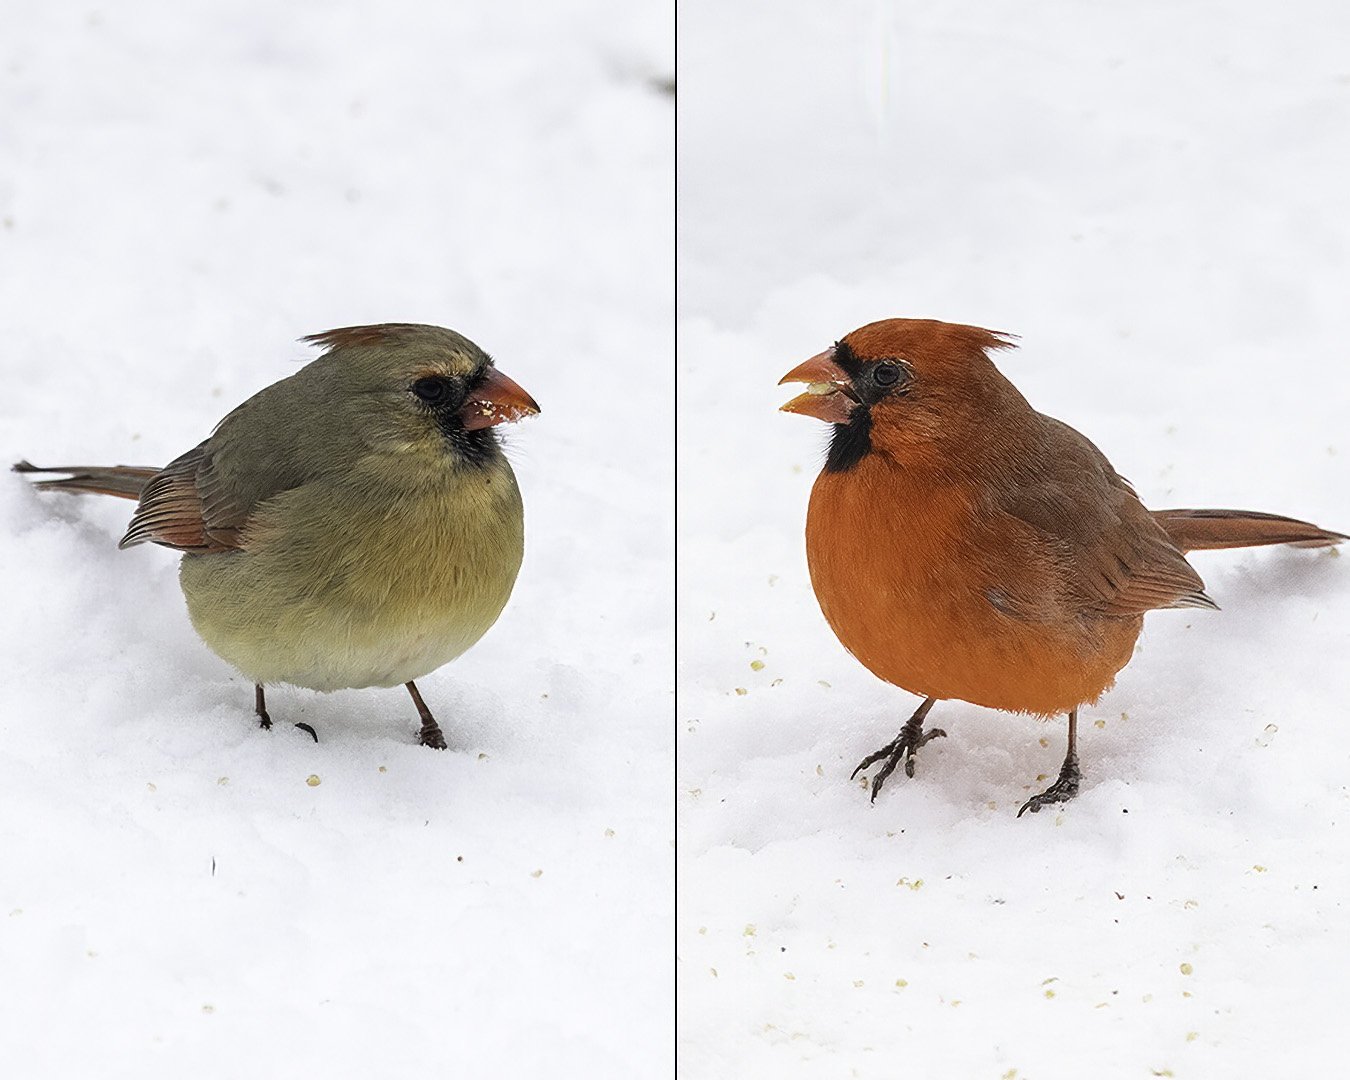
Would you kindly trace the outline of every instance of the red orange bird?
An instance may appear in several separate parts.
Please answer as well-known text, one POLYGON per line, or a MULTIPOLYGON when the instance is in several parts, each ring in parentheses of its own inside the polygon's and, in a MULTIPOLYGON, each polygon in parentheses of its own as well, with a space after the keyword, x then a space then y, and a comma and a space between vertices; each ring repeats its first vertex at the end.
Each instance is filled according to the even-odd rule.
POLYGON ((1056 783, 1024 804, 1018 814, 1075 797, 1080 785, 1076 728, 1078 707, 1095 702, 1129 660, 1146 611, 1168 608, 1217 608, 1183 553, 1194 550, 1284 544, 1325 547, 1347 537, 1295 519, 1241 510, 1148 510, 1096 446, 1073 428, 1034 409, 990 361, 989 351, 1012 347, 1005 334, 930 320, 892 319, 868 324, 789 372, 780 382, 807 383, 807 391, 781 407, 834 424, 826 462, 812 490, 805 530, 810 578, 824 616, 841 642, 870 672, 925 699, 894 740, 862 761, 853 776, 881 761, 871 786, 872 801, 899 763, 913 776, 915 751, 943 731, 922 726, 936 700, 953 699, 1012 712, 1069 716, 1067 752, 1056 783))

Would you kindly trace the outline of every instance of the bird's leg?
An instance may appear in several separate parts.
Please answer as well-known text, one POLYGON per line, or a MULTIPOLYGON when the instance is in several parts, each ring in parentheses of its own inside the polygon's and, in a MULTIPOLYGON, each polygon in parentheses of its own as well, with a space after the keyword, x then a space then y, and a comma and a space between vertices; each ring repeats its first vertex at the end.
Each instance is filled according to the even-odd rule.
POLYGON ((447 743, 439 726, 423 699, 413 681, 409 681, 405 685, 413 700, 422 721, 422 725, 419 734, 419 741, 422 745, 437 749, 447 749, 447 743))
MULTIPOLYGON (((255 711, 260 718, 260 727, 266 730, 270 730, 272 726, 272 721, 265 705, 264 688, 262 684, 255 684, 255 711)), ((316 743, 318 742, 317 733, 311 725, 298 721, 294 726, 301 729, 310 734, 316 743)))
POLYGON ((851 780, 875 762, 885 759, 885 763, 873 779, 871 787, 871 802, 875 800, 885 781, 903 760, 906 776, 912 778, 914 774, 914 757, 917 750, 933 738, 946 736, 946 732, 940 728, 923 732, 923 721, 937 699, 929 696, 917 709, 893 741, 864 759, 852 773, 851 780))
POLYGON ((262 684, 255 684, 255 711, 260 718, 260 728, 270 730, 272 726, 272 721, 267 711, 265 703, 264 688, 262 684))
POLYGON ((1076 732, 1077 708, 1069 713, 1068 738, 1068 749, 1057 780, 1046 790, 1028 800, 1018 812, 1018 818, 1028 810, 1036 814, 1043 806, 1073 799, 1078 793, 1081 777, 1076 748, 1076 732))

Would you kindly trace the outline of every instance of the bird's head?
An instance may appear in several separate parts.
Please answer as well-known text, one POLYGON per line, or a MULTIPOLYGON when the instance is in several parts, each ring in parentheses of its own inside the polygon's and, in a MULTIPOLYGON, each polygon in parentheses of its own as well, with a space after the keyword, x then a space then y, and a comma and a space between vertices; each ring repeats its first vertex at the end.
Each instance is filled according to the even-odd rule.
POLYGON ((490 356, 467 338, 451 330, 424 324, 382 324, 338 329, 304 338, 304 342, 325 347, 327 352, 310 367, 323 376, 351 406, 332 421, 359 424, 359 438, 368 445, 408 449, 441 447, 459 462, 471 465, 493 460, 500 452, 493 428, 540 412, 539 406, 529 394, 496 368, 490 356))
POLYGON ((1015 401, 1030 408, 988 359, 987 350, 1013 347, 1007 335, 975 327, 929 320, 891 319, 865 325, 787 373, 779 383, 806 383, 808 389, 780 408, 833 423, 834 430, 825 468, 833 472, 847 471, 875 450, 888 452, 899 460, 917 463, 955 452, 995 420, 1015 401))

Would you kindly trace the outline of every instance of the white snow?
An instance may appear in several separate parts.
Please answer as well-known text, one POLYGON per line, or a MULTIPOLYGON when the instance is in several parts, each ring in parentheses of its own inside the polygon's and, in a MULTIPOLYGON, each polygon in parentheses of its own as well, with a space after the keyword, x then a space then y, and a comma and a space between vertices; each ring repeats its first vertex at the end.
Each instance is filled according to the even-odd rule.
POLYGON ((680 21, 679 625, 679 1053, 685 1077, 1065 1078, 1331 1076, 1341 1067, 1350 937, 1346 830, 1350 828, 1350 562, 1334 553, 1290 550, 1197 554, 1193 560, 1223 612, 1156 612, 1117 687, 1081 717, 1083 794, 1061 810, 1015 818, 1017 806, 1059 769, 1066 725, 941 702, 929 719, 950 734, 920 751, 915 779, 894 775, 874 807, 849 771, 893 735, 918 701, 874 678, 839 647, 820 615, 807 578, 801 527, 827 434, 820 423, 773 411, 795 391, 774 385, 787 370, 862 323, 890 316, 938 317, 1020 333, 1024 347, 997 360, 1033 404, 1086 432, 1154 506, 1235 506, 1289 513, 1350 531, 1345 430, 1350 368, 1350 10, 1336 3, 935 5, 685 0, 680 21))
POLYGON ((534 5, 262 2, 59 4, 22 0, 6 5, 0 57, 0 456, 7 462, 162 464, 197 443, 230 407, 315 355, 294 339, 337 326, 390 320, 446 324, 477 340, 544 408, 507 434, 526 504, 527 554, 514 596, 498 625, 462 659, 419 683, 452 745, 442 754, 415 745, 416 714, 403 691, 271 692, 273 732, 256 728, 251 686, 203 647, 188 627, 172 552, 149 546, 117 552, 131 503, 38 495, 8 472, 0 488, 4 674, 0 721, 0 1051, 6 1077, 637 1077, 672 1071, 672 368, 672 28, 667 5, 596 0, 534 5))

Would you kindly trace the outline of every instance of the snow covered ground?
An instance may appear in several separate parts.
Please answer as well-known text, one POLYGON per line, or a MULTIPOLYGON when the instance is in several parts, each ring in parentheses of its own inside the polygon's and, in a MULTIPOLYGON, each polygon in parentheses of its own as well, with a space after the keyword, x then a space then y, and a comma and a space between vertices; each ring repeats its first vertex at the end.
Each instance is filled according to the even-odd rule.
POLYGON ((335 326, 400 319, 448 324, 480 342, 544 407, 507 436, 526 502, 527 555, 514 597, 496 628, 462 660, 420 682, 453 747, 442 755, 415 746, 416 717, 403 691, 272 692, 273 732, 256 729, 251 687, 199 644, 186 620, 173 553, 152 546, 116 551, 130 503, 37 496, 15 475, 0 482, 0 560, 5 668, 0 704, 0 1057, 6 1077, 639 1077, 672 1072, 672 675, 672 27, 668 4, 590 0, 535 5, 265 2, 68 4, 6 3, 0 65, 0 460, 161 464, 198 442, 231 406, 314 355, 294 339, 335 326), (290 725, 313 723, 319 744, 290 725))
POLYGON ((1063 757, 1064 720, 1047 723, 948 702, 932 714, 950 737, 924 748, 914 780, 894 777, 874 807, 848 772, 895 733, 917 701, 867 674, 831 637, 809 589, 801 536, 808 491, 823 454, 823 425, 773 411, 790 393, 774 384, 789 368, 865 321, 896 315, 948 318, 1020 333, 1023 347, 998 362, 1035 405, 1088 433, 1153 505, 1240 506, 1289 513, 1350 530, 1350 201, 1350 11, 1337 3, 1084 5, 1069 0, 1003 5, 684 0, 680 25, 679 620, 679 985, 681 1070, 686 1077, 1069 1078, 1331 1076, 1342 1057, 1349 954, 1350 562, 1334 553, 1286 550, 1201 554, 1193 559, 1224 611, 1155 613, 1116 688, 1082 717, 1083 795, 1061 811, 1016 819, 1016 808, 1063 757))

